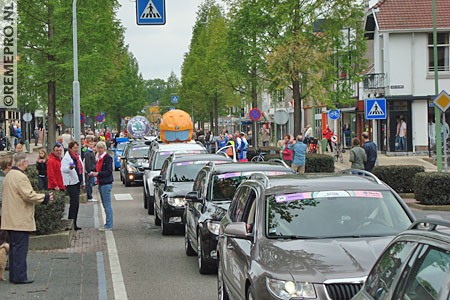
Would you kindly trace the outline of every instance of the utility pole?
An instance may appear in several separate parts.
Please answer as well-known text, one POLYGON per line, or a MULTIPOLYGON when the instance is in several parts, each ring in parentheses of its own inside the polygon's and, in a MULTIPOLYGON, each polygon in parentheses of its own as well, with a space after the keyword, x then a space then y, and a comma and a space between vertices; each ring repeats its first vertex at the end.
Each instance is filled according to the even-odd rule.
MULTIPOLYGON (((73 111, 74 133, 75 141, 80 145, 80 134, 81 130, 80 119, 80 87, 78 79, 78 56, 77 33, 77 25, 76 10, 76 6, 77 0, 73 0, 73 60, 74 70, 73 93, 73 111)), ((81 152, 81 146, 79 149, 81 152)))
MULTIPOLYGON (((436 0, 432 0, 433 27, 433 50, 434 70, 435 92, 436 97, 439 93, 439 80, 438 75, 437 52, 437 31, 436 8, 436 0)), ((434 109, 435 111, 435 121, 436 143, 436 152, 437 168, 438 172, 442 172, 442 151, 441 130, 440 109, 435 105, 434 109)), ((445 133, 444 136, 445 139, 445 133)))

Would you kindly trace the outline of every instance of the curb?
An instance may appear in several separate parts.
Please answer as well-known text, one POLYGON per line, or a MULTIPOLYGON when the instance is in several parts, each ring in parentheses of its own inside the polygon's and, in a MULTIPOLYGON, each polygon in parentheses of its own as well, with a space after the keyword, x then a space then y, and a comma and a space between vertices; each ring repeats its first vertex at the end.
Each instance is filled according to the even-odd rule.
POLYGON ((67 223, 63 231, 57 233, 45 235, 36 235, 30 236, 29 243, 29 250, 47 250, 62 249, 69 248, 74 235, 73 222, 72 220, 63 220, 67 223))
POLYGON ((450 205, 426 205, 420 204, 416 202, 407 202, 407 205, 411 208, 428 211, 450 211, 450 205))

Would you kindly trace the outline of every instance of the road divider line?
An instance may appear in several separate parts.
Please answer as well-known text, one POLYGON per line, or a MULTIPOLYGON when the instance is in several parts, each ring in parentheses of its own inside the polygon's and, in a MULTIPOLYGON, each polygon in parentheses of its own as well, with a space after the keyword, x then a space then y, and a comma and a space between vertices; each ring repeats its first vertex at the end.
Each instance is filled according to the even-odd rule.
MULTIPOLYGON (((115 241, 113 231, 105 231, 108 253, 111 275, 114 292, 114 300, 126 300, 128 299, 125 287, 119 259, 118 255, 115 241)), ((106 218, 105 213, 103 209, 100 208, 103 222, 104 225, 106 218)))
POLYGON ((106 278, 104 262, 104 257, 102 252, 98 251, 97 253, 96 251, 97 262, 98 282, 98 299, 101 300, 107 300, 107 293, 106 278))

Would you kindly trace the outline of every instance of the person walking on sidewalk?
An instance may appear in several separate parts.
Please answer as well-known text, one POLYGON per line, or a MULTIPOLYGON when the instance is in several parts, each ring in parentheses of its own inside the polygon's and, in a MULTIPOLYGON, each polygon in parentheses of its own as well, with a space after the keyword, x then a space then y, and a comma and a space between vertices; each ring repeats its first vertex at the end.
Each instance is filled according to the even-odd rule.
POLYGON ((48 186, 47 171, 47 160, 48 162, 47 154, 45 150, 46 149, 40 149, 39 152, 39 156, 36 162, 36 168, 38 172, 38 189, 41 190, 46 190, 48 186))
POLYGON ((367 158, 365 150, 361 147, 360 146, 360 142, 358 138, 353 138, 352 143, 352 148, 350 151, 350 157, 349 161, 352 163, 351 166, 352 169, 359 169, 364 170, 364 164, 367 160, 367 158))
POLYGON ((113 228, 113 213, 111 203, 111 198, 112 184, 114 180, 113 175, 113 159, 107 152, 106 142, 100 141, 96 145, 97 150, 96 161, 97 159, 96 168, 96 172, 92 172, 91 175, 97 177, 97 180, 99 188, 102 204, 104 208, 106 216, 106 224, 102 227, 98 229, 101 231, 111 231, 113 228))
POLYGON ((15 147, 17 143, 17 134, 16 130, 15 121, 11 121, 11 123, 9 127, 10 141, 10 151, 13 152, 15 151, 15 147))
POLYGON ((96 170, 96 159, 94 151, 94 147, 95 143, 92 141, 90 141, 84 155, 84 165, 85 169, 86 185, 87 200, 91 202, 98 201, 94 199, 93 198, 92 194, 93 188, 95 184, 96 178, 93 176, 91 176, 91 172, 95 172, 96 170))
POLYGON ((35 205, 40 203, 47 204, 53 201, 53 193, 38 194, 33 189, 30 181, 25 173, 24 173, 28 165, 28 159, 25 153, 19 153, 14 155, 13 160, 13 166, 4 179, 3 188, 2 218, 1 223, 1 230, 8 230, 8 237, 10 246, 9 259, 9 281, 16 284, 28 284, 33 282, 33 280, 29 280, 27 274, 27 256, 29 240, 29 233, 36 230, 35 217, 34 219, 35 205))
POLYGON ((366 153, 367 160, 364 164, 364 169, 367 171, 372 172, 373 169, 375 165, 377 158, 377 146, 374 142, 370 141, 368 132, 364 132, 362 133, 363 147, 366 153))
POLYGON ((51 153, 47 162, 47 168, 48 190, 54 190, 58 191, 66 189, 64 185, 62 176, 61 167, 61 161, 63 152, 63 148, 61 144, 56 144, 53 148, 53 152, 51 153))
POLYGON ((73 141, 68 144, 68 150, 64 156, 61 163, 61 171, 63 179, 64 184, 69 195, 70 204, 69 207, 68 219, 74 219, 74 229, 78 230, 82 229, 77 225, 77 220, 79 205, 80 190, 84 185, 85 180, 83 164, 78 154, 79 146, 76 141, 73 141))

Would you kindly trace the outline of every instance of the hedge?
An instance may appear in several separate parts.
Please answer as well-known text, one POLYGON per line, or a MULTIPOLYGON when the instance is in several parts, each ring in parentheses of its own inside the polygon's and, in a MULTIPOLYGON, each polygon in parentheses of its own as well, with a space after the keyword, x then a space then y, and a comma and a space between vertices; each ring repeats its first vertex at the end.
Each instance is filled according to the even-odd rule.
POLYGON ((372 173, 391 187, 398 193, 409 193, 414 192, 415 188, 415 184, 414 179, 416 174, 425 172, 425 168, 423 166, 411 165, 393 165, 389 166, 377 166, 373 169, 372 173))
POLYGON ((306 156, 305 173, 332 173, 335 171, 334 160, 332 156, 324 154, 307 154, 306 156))
MULTIPOLYGON (((35 210, 36 232, 37 235, 44 235, 54 233, 59 231, 63 229, 64 225, 62 219, 64 215, 65 205, 65 198, 66 192, 61 192, 53 191, 53 203, 46 205, 41 204, 35 206, 35 210)), ((38 174, 36 169, 34 165, 30 165, 26 171, 28 178, 29 178, 34 190, 38 191, 38 174)), ((44 193, 47 191, 39 191, 40 193, 44 193)))
POLYGON ((417 173, 414 179, 415 188, 414 192, 415 198, 419 203, 426 205, 450 205, 450 173, 430 172, 424 173, 417 173))

